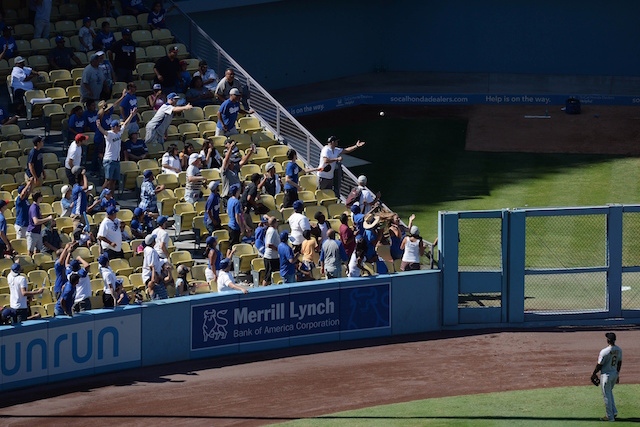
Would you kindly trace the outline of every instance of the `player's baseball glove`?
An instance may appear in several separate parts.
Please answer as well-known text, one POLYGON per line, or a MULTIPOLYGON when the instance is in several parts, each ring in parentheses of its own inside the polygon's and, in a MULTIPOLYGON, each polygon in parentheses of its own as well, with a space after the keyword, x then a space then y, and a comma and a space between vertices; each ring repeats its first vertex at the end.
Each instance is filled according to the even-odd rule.
POLYGON ((599 386, 600 384, 600 380, 597 375, 595 375, 595 374, 591 376, 591 381, 595 386, 599 386))

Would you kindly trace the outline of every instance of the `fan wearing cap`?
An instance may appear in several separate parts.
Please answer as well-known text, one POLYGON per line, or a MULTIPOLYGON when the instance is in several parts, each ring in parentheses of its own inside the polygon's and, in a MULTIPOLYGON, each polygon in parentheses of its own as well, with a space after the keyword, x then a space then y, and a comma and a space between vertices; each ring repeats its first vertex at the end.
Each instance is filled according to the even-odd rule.
POLYGON ((363 224, 364 231, 363 236, 365 240, 367 247, 365 258, 367 262, 375 262, 377 259, 376 246, 381 239, 384 231, 379 227, 380 219, 379 215, 374 215, 370 214, 365 216, 363 224))
MULTIPOLYGON (((137 109, 138 105, 137 97, 136 93, 138 88, 134 82, 128 82, 127 85, 127 92, 124 99, 120 104, 120 117, 128 117, 133 109, 137 109)), ((138 118, 135 114, 131 121, 128 129, 130 134, 139 131, 138 118)))
POLYGON ((425 244, 419 234, 419 228, 412 224, 409 235, 404 238, 401 244, 400 248, 403 252, 401 266, 401 270, 403 271, 420 270, 420 257, 425 255, 425 244))
POLYGON ((7 222, 4 214, 7 209, 9 201, 5 200, 0 200, 0 258, 4 258, 4 255, 11 255, 13 252, 13 248, 7 236, 7 222))
POLYGON ((157 201, 157 194, 165 189, 164 185, 160 185, 156 186, 153 184, 154 176, 152 171, 147 169, 143 173, 144 180, 141 186, 141 200, 139 207, 144 211, 153 214, 158 214, 157 201))
POLYGON ((219 187, 220 181, 215 180, 209 183, 209 189, 211 192, 207 199, 205 206, 205 211, 204 220, 207 230, 211 233, 222 228, 220 217, 220 202, 219 187))
POLYGON ((615 421, 618 413, 612 391, 616 383, 619 383, 619 373, 621 369, 622 361, 622 351, 620 347, 616 345, 616 334, 611 331, 605 334, 608 346, 601 350, 599 354, 597 364, 591 376, 591 380, 597 379, 597 373, 601 371, 600 383, 605 405, 606 413, 604 417, 600 418, 601 421, 615 421))
POLYGON ((90 100, 99 100, 100 95, 104 87, 105 81, 104 73, 100 68, 100 62, 101 58, 96 54, 92 54, 89 60, 89 64, 84 68, 81 79, 80 92, 81 98, 81 102, 85 103, 90 100))
POLYGON ((167 223, 168 217, 166 216, 159 216, 157 220, 157 228, 152 231, 152 234, 156 236, 154 248, 162 261, 166 262, 169 256, 169 249, 168 249, 170 241, 169 235, 166 230, 168 225, 167 223))
POLYGON ((278 220, 274 217, 268 217, 268 227, 265 234, 264 260, 265 270, 265 275, 261 286, 267 286, 271 284, 272 278, 272 273, 278 271, 280 266, 280 263, 278 251, 278 245, 280 244, 280 240, 278 230, 278 220))
POLYGON ((112 90, 117 77, 116 76, 115 71, 111 63, 107 58, 104 51, 100 50, 95 53, 99 58, 99 68, 103 74, 105 80, 103 88, 100 94, 100 99, 110 99, 112 95, 112 90))
POLYGON ((177 85, 181 81, 180 72, 180 64, 178 58, 178 46, 172 45, 167 47, 167 55, 158 59, 155 64, 153 70, 156 76, 153 83, 159 83, 162 85, 163 91, 168 92, 175 90, 177 85))
POLYGON ((143 262, 142 277, 143 281, 147 287, 151 299, 166 299, 168 296, 166 289, 162 281, 162 273, 163 263, 158 254, 154 248, 156 236, 152 234, 150 234, 145 237, 145 247, 143 253, 143 262))
POLYGON ((229 221, 228 225, 230 242, 228 247, 232 248, 236 244, 241 242, 242 233, 249 233, 252 231, 245 222, 239 198, 240 194, 240 184, 235 184, 230 187, 229 193, 230 197, 227 204, 227 213, 229 217, 229 221))
POLYGON ((152 88, 153 92, 147 97, 147 101, 148 105, 152 107, 154 111, 157 111, 160 107, 166 103, 166 97, 162 91, 162 87, 159 83, 155 83, 152 88))
POLYGON ((24 95, 26 91, 34 89, 34 85, 32 80, 38 76, 38 72, 29 67, 25 66, 25 60, 22 56, 17 56, 14 61, 14 66, 11 73, 11 87, 13 90, 13 98, 15 107, 19 116, 26 116, 26 107, 24 103, 24 95))
POLYGON ((318 168, 311 168, 303 169, 297 162, 297 152, 292 148, 287 151, 287 157, 289 161, 286 166, 285 171, 285 178, 283 208, 292 207, 294 202, 298 199, 298 191, 302 191, 303 189, 299 184, 299 176, 300 172, 309 173, 318 171, 318 168))
POLYGON ((65 161, 65 171, 70 185, 74 185, 76 182, 76 176, 72 172, 74 166, 80 166, 82 157, 82 147, 88 138, 87 136, 79 132, 75 137, 73 142, 70 144, 65 161))
POLYGON ((42 294, 44 290, 44 287, 38 287, 37 290, 32 291, 28 291, 27 277, 20 275, 21 269, 20 263, 14 263, 11 268, 11 272, 7 275, 7 281, 9 286, 10 296, 10 307, 16 310, 18 322, 26 321, 28 317, 28 308, 27 297, 36 296, 42 294))
POLYGON ((96 34, 93 28, 91 27, 92 21, 91 17, 84 17, 82 21, 83 26, 79 29, 78 36, 80 44, 80 50, 86 53, 87 52, 94 50, 93 42, 96 34))
POLYGON ((240 168, 249 162, 250 157, 254 153, 255 147, 253 146, 249 149, 247 149, 244 156, 240 158, 239 150, 236 145, 236 142, 230 138, 225 141, 224 159, 222 163, 221 170, 222 196, 225 201, 230 197, 229 190, 232 185, 240 185, 240 168))
POLYGON ((228 258, 223 258, 220 263, 220 270, 218 274, 217 284, 218 292, 227 292, 231 291, 236 290, 243 292, 244 294, 248 294, 248 290, 242 287, 235 284, 233 277, 230 271, 232 264, 231 260, 228 258))
MULTIPOLYGON (((183 296, 187 296, 191 294, 191 290, 195 290, 195 284, 190 285, 187 276, 190 271, 189 267, 185 265, 179 265, 176 271, 178 276, 175 282, 175 297, 183 296)), ((207 283, 205 286, 209 286, 207 283)))
POLYGON ((97 235, 97 238, 100 242, 102 252, 106 252, 110 259, 119 258, 124 258, 124 254, 122 250, 122 235, 120 229, 120 221, 117 217, 118 209, 112 206, 106 210, 107 215, 100 224, 97 235))
POLYGON ((199 200, 201 199, 202 193, 201 189, 203 184, 206 184, 206 178, 201 173, 200 169, 203 159, 199 153, 192 153, 189 157, 189 165, 186 172, 186 188, 184 198, 187 203, 195 204, 199 200))
POLYGON ((73 316, 73 308, 75 297, 76 289, 80 279, 79 275, 74 273, 70 275, 68 279, 61 288, 60 296, 56 298, 56 304, 54 310, 54 316, 73 316))
POLYGON ((66 40, 64 36, 57 36, 55 39, 55 46, 49 51, 48 60, 51 69, 64 69, 69 71, 73 68, 72 59, 76 67, 82 66, 82 63, 70 47, 65 46, 66 40))
POLYGON ((180 98, 180 96, 174 92, 167 94, 167 102, 158 109, 155 114, 147 124, 145 133, 146 143, 150 144, 154 142, 163 144, 166 132, 172 120, 174 113, 179 113, 193 108, 191 104, 187 104, 183 106, 177 106, 177 103, 180 98))
POLYGON ((353 228, 355 235, 359 235, 364 237, 364 216, 361 212, 360 206, 358 204, 354 204, 351 208, 353 228))
POLYGON ((364 175, 360 175, 358 178, 358 190, 360 193, 360 197, 358 202, 364 215, 368 214, 372 210, 374 206, 379 200, 380 196, 380 191, 376 195, 372 192, 366 187, 367 183, 367 177, 364 175))
POLYGON ((289 235, 286 230, 280 233, 280 242, 278 246, 278 251, 280 266, 279 271, 284 283, 296 283, 296 256, 288 243, 289 235))
POLYGON ((86 108, 83 115, 83 118, 86 124, 88 131, 93 132, 97 132, 97 125, 96 123, 98 119, 98 115, 97 102, 93 100, 86 104, 86 108))
POLYGON ((14 227, 16 234, 16 238, 26 238, 27 228, 29 224, 29 206, 30 208, 29 197, 33 184, 33 179, 28 180, 26 185, 22 185, 17 188, 18 194, 14 202, 15 208, 15 220, 14 227))
POLYGON ((62 286, 60 295, 56 299, 56 304, 54 310, 54 316, 73 316, 73 311, 76 289, 80 279, 79 275, 74 273, 70 275, 68 279, 64 277, 66 281, 62 286))
POLYGON ((354 145, 343 149, 337 146, 339 139, 334 136, 330 136, 327 141, 327 145, 324 146, 320 154, 320 159, 318 175, 318 185, 319 189, 333 189, 336 195, 340 195, 339 180, 333 181, 337 170, 339 170, 338 174, 341 174, 341 163, 343 154, 348 154, 365 145, 365 141, 358 140, 354 145), (331 165, 331 168, 326 168, 327 165, 331 165))
POLYGON ((249 114, 254 114, 253 108, 247 111, 240 107, 240 99, 241 97, 240 92, 236 87, 230 90, 228 99, 222 103, 217 113, 218 121, 217 119, 216 136, 229 136, 239 133, 235 127, 235 124, 237 119, 238 113, 249 114))
POLYGON ((3 58, 7 60, 15 57, 18 53, 18 49, 17 44, 15 39, 12 35, 13 28, 10 26, 5 26, 2 30, 2 37, 0 37, 0 46, 3 50, 3 58))
POLYGON ((300 254, 301 246, 304 240, 303 232, 306 230, 311 230, 311 226, 308 218, 303 214, 304 204, 301 200, 296 200, 293 204, 294 213, 290 215, 288 221, 291 232, 291 239, 295 254, 300 254))
POLYGON ((187 102, 192 102, 191 97, 187 92, 192 86, 193 78, 188 70, 188 63, 184 60, 180 60, 179 63, 180 69, 179 74, 180 78, 179 79, 175 90, 181 93, 185 93, 185 97, 187 100, 187 102))
POLYGON ((35 191, 32 196, 33 202, 29 208, 29 224, 27 228, 27 248, 31 256, 42 250, 42 235, 41 233, 42 225, 49 221, 54 220, 52 215, 42 218, 39 204, 42 202, 43 197, 41 191, 35 191))
POLYGON ((128 27, 122 30, 122 38, 114 43, 109 50, 109 59, 115 69, 117 80, 118 81, 128 82, 133 81, 133 72, 136 66, 136 44, 132 39, 131 31, 128 27))
POLYGON ((261 190, 264 188, 265 192, 270 195, 275 197, 275 195, 281 192, 282 188, 282 183, 280 177, 276 172, 276 167, 274 163, 268 162, 264 167, 265 172, 259 184, 258 185, 258 189, 261 190))
POLYGON ((142 208, 138 207, 133 210, 133 218, 131 222, 131 230, 135 239, 144 239, 147 234, 149 234, 152 229, 152 219, 151 215, 147 214, 142 208))
POLYGON ((84 110, 81 105, 77 105, 72 108, 70 116, 68 122, 68 129, 70 138, 75 138, 76 135, 82 133, 87 129, 86 125, 86 121, 84 119, 84 110))
POLYGON ((115 184, 120 178, 120 155, 122 140, 122 134, 137 113, 137 107, 130 111, 129 115, 122 125, 118 120, 111 121, 111 130, 107 131, 103 128, 100 122, 97 122, 98 131, 105 137, 105 153, 103 159, 103 165, 105 173, 105 181, 102 187, 115 190, 115 184))
POLYGON ((27 167, 25 171, 25 182, 32 178, 34 179, 33 186, 42 186, 43 182, 46 178, 46 174, 44 170, 43 159, 43 154, 42 150, 44 145, 44 138, 40 136, 35 136, 33 140, 34 147, 30 151, 27 158, 27 167))
POLYGON ((319 260, 322 274, 326 274, 327 279, 338 278, 342 277, 342 263, 348 261, 349 257, 340 239, 335 239, 336 234, 334 229, 329 229, 327 233, 327 239, 324 240, 322 244, 319 260))
POLYGON ((218 276, 218 272, 220 269, 220 263, 222 259, 222 255, 218 247, 217 242, 217 236, 209 236, 206 240, 206 254, 208 262, 207 268, 205 270, 205 277, 208 282, 212 280, 217 281, 218 276))
POLYGON ((260 217, 260 221, 258 225, 255 229, 254 236, 254 245, 259 255, 262 257, 264 256, 265 240, 269 217, 267 215, 263 215, 260 217))
POLYGON ((61 237, 56 227, 55 221, 51 221, 44 224, 42 230, 42 252, 50 255, 54 258, 62 252, 63 244, 61 237))
POLYGON ((73 311, 77 313, 78 312, 87 311, 92 309, 91 300, 90 298, 92 294, 91 283, 91 277, 89 274, 89 263, 78 255, 76 258, 70 261, 66 272, 69 281, 74 274, 79 275, 79 280, 75 290, 75 295, 73 307, 73 311))
POLYGON ((203 158, 203 168, 207 169, 214 168, 220 168, 222 165, 223 159, 218 150, 214 147, 214 143, 212 139, 208 138, 203 141, 202 149, 200 153, 203 158))
POLYGON ((112 105, 103 100, 98 103, 98 117, 96 121, 96 130, 94 136, 94 152, 92 168, 94 172, 100 172, 105 152, 105 137, 97 128, 98 123, 105 129, 109 128, 112 121, 111 117, 114 113, 114 108, 117 108, 124 98, 126 94, 126 90, 124 88, 120 98, 116 100, 112 105))
POLYGON ((115 41, 115 34, 111 31, 110 24, 107 20, 102 22, 100 31, 98 31, 94 40, 94 46, 98 49, 105 51, 109 51, 112 45, 115 41))

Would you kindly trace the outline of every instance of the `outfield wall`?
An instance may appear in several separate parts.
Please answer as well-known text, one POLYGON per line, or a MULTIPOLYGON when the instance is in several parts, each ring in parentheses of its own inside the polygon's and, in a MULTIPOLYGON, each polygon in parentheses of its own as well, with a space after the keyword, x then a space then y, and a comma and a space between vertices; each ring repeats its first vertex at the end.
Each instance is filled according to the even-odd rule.
POLYGON ((321 281, 297 285, 282 285, 252 290, 248 295, 238 293, 197 295, 108 310, 95 310, 74 316, 24 322, 20 326, 0 326, 0 391, 120 370, 229 354, 235 354, 326 342, 351 340, 440 330, 441 271, 433 270, 391 275, 381 275, 374 278, 321 281))

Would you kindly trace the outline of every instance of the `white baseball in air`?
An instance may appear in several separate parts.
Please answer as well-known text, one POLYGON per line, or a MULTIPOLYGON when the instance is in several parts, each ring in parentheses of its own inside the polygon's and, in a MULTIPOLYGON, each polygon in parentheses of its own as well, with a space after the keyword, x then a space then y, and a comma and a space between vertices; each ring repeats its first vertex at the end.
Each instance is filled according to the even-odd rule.
POLYGON ((379 115, 382 117, 385 116, 385 112, 384 111, 380 111, 379 115))

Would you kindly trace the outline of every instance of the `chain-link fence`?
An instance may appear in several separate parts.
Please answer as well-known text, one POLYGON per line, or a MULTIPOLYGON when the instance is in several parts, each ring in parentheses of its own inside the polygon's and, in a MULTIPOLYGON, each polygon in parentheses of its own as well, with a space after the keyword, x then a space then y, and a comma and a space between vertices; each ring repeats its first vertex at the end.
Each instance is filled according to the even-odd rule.
POLYGON ((468 218, 459 220, 459 258, 458 263, 460 271, 471 270, 501 270, 502 266, 502 243, 501 232, 502 222, 501 218, 468 218))
POLYGON ((552 312, 602 310, 606 309, 606 290, 607 278, 606 271, 598 271, 607 266, 606 243, 606 214, 592 215, 542 216, 531 216, 526 218, 525 266, 527 270, 525 278, 525 311, 534 312, 552 312), (568 269, 591 269, 591 271, 577 272, 568 269))
MULTIPOLYGON (((630 269, 637 268, 640 264, 640 212, 623 212, 622 243, 622 262, 623 268, 630 269)), ((640 309, 640 271, 634 272, 623 273, 622 280, 622 299, 621 304, 623 310, 636 310, 640 309)))

